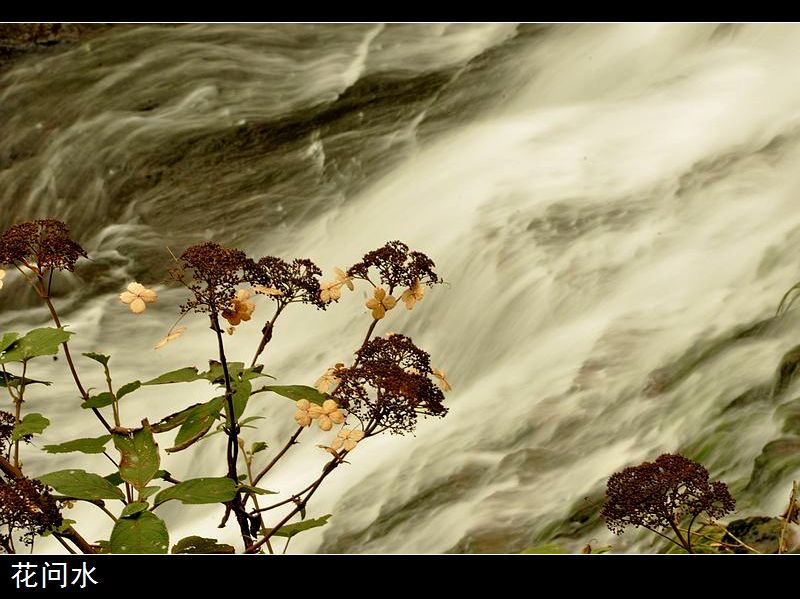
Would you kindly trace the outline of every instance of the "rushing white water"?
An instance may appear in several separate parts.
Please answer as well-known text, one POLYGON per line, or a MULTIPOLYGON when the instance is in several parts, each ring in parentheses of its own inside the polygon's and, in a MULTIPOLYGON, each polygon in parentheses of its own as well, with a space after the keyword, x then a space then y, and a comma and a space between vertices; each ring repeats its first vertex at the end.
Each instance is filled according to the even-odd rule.
MULTIPOLYGON (((310 505, 309 515, 334 514, 327 528, 297 536, 289 551, 403 552, 512 551, 554 539, 572 551, 591 540, 619 551, 654 550, 653 537, 633 534, 612 538, 597 517, 598 501, 610 473, 668 451, 697 459, 735 492, 739 515, 780 513, 800 464, 781 455, 754 473, 754 462, 770 440, 796 438, 782 429, 789 396, 728 405, 754 386, 769 384, 781 356, 795 344, 795 318, 785 318, 760 335, 731 337, 744 326, 771 317, 783 292, 796 281, 800 235, 795 162, 800 156, 800 45, 797 26, 629 24, 537 27, 504 25, 215 26, 141 27, 109 32, 80 46, 16 63, 0 80, 0 132, 8 142, 0 151, 0 203, 3 223, 46 215, 65 219, 96 261, 89 290, 74 284, 62 300, 78 351, 109 351, 116 380, 142 379, 214 356, 214 340, 198 317, 185 337, 154 356, 151 347, 176 318, 182 292, 156 285, 173 249, 211 237, 253 253, 312 257, 326 270, 355 263, 364 252, 397 238, 431 256, 448 284, 430 290, 415 311, 393 310, 381 329, 405 332, 427 351, 453 382, 447 418, 422 422, 415 436, 371 439, 331 478, 310 505), (115 296, 133 276, 157 287, 160 301, 141 318, 125 312, 115 296), (699 347, 719 348, 696 360, 699 347)), ((266 366, 283 383, 310 383, 328 366, 348 359, 369 321, 360 289, 326 313, 297 309, 278 324, 266 366)), ((123 407, 125 419, 155 419, 204 398, 200 382, 168 389, 142 390, 123 407)), ((94 421, 75 411, 76 399, 47 391, 29 402, 57 422, 43 442, 100 434, 94 421)), ((325 459, 312 434, 286 458, 267 486, 283 492, 306 485, 325 459)), ((235 541, 234 526, 218 531, 219 509, 163 506, 175 540, 198 531, 235 541)), ((188 454, 166 457, 164 467, 180 477, 219 474, 223 445, 218 436, 188 454)), ((292 405, 260 396, 257 410, 272 450, 293 431, 292 405)), ((27 301, 9 273, 1 324, 18 331, 42 321, 41 312, 12 310, 27 301)), ((249 359, 259 328, 251 323, 230 339, 232 359, 249 359)), ((29 457, 36 472, 64 467, 70 458, 29 457)), ((44 370, 66 389, 70 383, 59 361, 44 370)), ((104 535, 104 520, 87 524, 89 539, 104 535)))

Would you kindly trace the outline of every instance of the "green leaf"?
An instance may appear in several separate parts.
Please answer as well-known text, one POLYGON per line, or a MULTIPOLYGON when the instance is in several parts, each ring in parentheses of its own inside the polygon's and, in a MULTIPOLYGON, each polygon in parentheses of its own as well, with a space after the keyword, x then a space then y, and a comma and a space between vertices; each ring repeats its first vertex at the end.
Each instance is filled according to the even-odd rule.
POLYGON ((244 412, 246 408, 252 389, 251 383, 246 380, 237 383, 236 387, 231 399, 234 406, 234 421, 237 422, 244 412))
POLYGON ((115 524, 110 537, 111 552, 125 554, 148 554, 167 553, 169 545, 169 536, 166 525, 158 516, 147 510, 126 518, 120 518, 115 524))
POLYGON ((81 402, 81 407, 85 409, 96 408, 101 408, 113 404, 116 399, 110 392, 103 392, 97 395, 91 397, 87 401, 81 402))
POLYGON ((26 435, 35 434, 40 434, 50 423, 49 419, 38 413, 30 413, 24 417, 21 421, 16 424, 11 435, 11 441, 16 442, 26 435))
POLYGON ((566 554, 570 552, 566 549, 556 544, 543 544, 535 546, 529 547, 521 552, 523 554, 566 554))
POLYGON ((32 379, 26 377, 23 379, 22 377, 6 372, 5 375, 0 374, 0 387, 11 387, 15 388, 20 386, 23 382, 25 385, 38 384, 43 384, 48 386, 52 384, 51 382, 32 379))
POLYGON ((171 499, 176 499, 186 504, 197 504, 220 503, 232 500, 236 495, 236 483, 227 477, 218 477, 214 478, 201 478, 185 481, 163 490, 156 495, 154 502, 156 506, 171 499))
POLYGON ((196 367, 185 367, 180 369, 168 372, 159 376, 154 379, 141 383, 144 385, 148 385, 165 384, 183 382, 190 382, 206 378, 201 374, 199 374, 196 367))
POLYGON ((50 473, 37 477, 43 483, 50 486, 63 495, 77 499, 93 500, 106 499, 125 499, 123 492, 106 479, 96 474, 86 472, 82 470, 70 469, 50 473))
POLYGON ((224 397, 217 397, 204 404, 194 407, 186 417, 175 439, 173 447, 165 450, 169 453, 177 452, 190 446, 208 432, 222 408, 224 403, 224 397))
POLYGON ((38 356, 57 354, 61 343, 68 341, 72 333, 66 331, 62 328, 46 327, 32 330, 22 338, 17 339, 7 346, 0 358, 0 364, 12 362, 22 362, 38 356))
POLYGON ((107 369, 108 365, 108 360, 109 362, 111 356, 93 352, 87 352, 82 354, 87 357, 100 363, 107 369))
POLYGON ((51 527, 41 534, 41 536, 45 537, 49 536, 53 533, 57 533, 64 532, 69 529, 71 525, 76 523, 76 521, 70 519, 64 518, 59 526, 55 527, 51 527))
POLYGON ((97 438, 82 438, 55 445, 45 445, 43 449, 49 453, 58 453, 79 452, 91 454, 103 453, 106 443, 111 439, 111 435, 105 435, 97 438))
POLYGON ((219 544, 216 539, 197 536, 189 536, 181 540, 172 547, 172 554, 231 554, 235 553, 235 548, 227 544, 219 544))
POLYGON ((205 404, 198 403, 188 407, 180 411, 167 416, 158 422, 151 425, 151 429, 156 433, 165 432, 173 429, 179 426, 192 414, 194 409, 205 404))
POLYGON ((116 486, 122 485, 124 482, 118 472, 112 472, 112 473, 103 477, 106 480, 113 485, 116 486))
POLYGON ((138 380, 131 382, 124 385, 117 390, 117 400, 119 400, 124 396, 136 390, 142 386, 142 383, 138 380))
POLYGON ((120 515, 120 519, 121 518, 129 517, 133 515, 141 512, 147 510, 149 506, 147 502, 143 501, 138 501, 126 505, 120 515))
POLYGON ((281 386, 274 385, 262 387, 259 391, 265 390, 270 391, 296 401, 304 399, 321 406, 330 397, 325 394, 319 393, 315 388, 301 385, 281 386))
POLYGON ((146 425, 141 429, 129 435, 115 433, 113 437, 115 446, 121 454, 121 460, 119 464, 119 469, 122 479, 131 484, 137 490, 144 488, 155 475, 159 469, 160 461, 158 446, 155 442, 150 426, 146 425))
POLYGON ((319 518, 306 520, 292 524, 285 525, 273 534, 276 536, 290 538, 301 532, 307 530, 325 525, 332 514, 328 514, 319 518))
POLYGON ((243 484, 239 486, 239 489, 247 493, 262 495, 277 494, 277 492, 272 491, 248 485, 243 484))
POLYGON ((140 490, 139 497, 141 500, 145 500, 160 490, 160 486, 147 486, 140 490))
POLYGON ((0 341, 0 352, 5 351, 19 336, 19 334, 15 332, 10 332, 4 334, 0 341))
POLYGON ((267 443, 262 441, 254 442, 251 447, 251 451, 250 452, 252 456, 259 452, 267 449, 268 447, 267 443))

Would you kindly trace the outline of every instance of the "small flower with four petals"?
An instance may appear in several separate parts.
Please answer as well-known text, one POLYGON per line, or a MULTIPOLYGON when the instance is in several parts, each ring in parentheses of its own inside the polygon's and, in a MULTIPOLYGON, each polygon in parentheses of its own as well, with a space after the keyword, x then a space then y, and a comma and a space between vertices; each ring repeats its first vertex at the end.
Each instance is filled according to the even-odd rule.
POLYGON ((338 432, 331 446, 332 449, 337 450, 342 447, 347 451, 352 451, 356 446, 358 442, 364 438, 365 434, 364 430, 347 429, 343 429, 338 432))
POLYGON ((138 282, 132 282, 127 286, 127 290, 119 295, 120 300, 125 304, 127 304, 132 313, 138 314, 144 311, 147 303, 152 303, 156 301, 157 295, 155 291, 146 288, 138 282))
POLYGON ((408 310, 412 310, 416 303, 422 300, 424 296, 424 288, 421 284, 419 279, 416 279, 413 285, 404 291, 401 296, 401 299, 405 304, 408 310))
POLYGON ((382 319, 387 311, 395 307, 396 303, 396 299, 392 296, 387 294, 385 290, 380 287, 376 287, 374 291, 374 297, 367 300, 366 307, 372 310, 372 315, 375 320, 379 320, 382 319))
POLYGON ((312 419, 319 419, 319 425, 321 430, 326 431, 330 431, 334 423, 339 424, 344 423, 345 417, 339 410, 338 405, 335 400, 329 399, 324 402, 322 406, 316 405, 311 405, 308 412, 312 419))

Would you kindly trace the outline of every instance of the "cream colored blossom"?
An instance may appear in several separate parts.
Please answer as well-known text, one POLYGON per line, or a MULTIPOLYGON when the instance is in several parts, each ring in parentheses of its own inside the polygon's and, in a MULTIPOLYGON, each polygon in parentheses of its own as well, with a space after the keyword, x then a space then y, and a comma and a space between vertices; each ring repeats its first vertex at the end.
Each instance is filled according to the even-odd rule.
POLYGON ((437 382, 444 392, 450 391, 451 387, 449 383, 446 379, 446 373, 436 368, 432 368, 432 372, 437 382))
POLYGON ((329 399, 324 402, 322 406, 316 405, 311 405, 308 411, 312 419, 319 419, 319 425, 321 430, 326 431, 330 431, 334 423, 339 424, 344 423, 345 417, 339 410, 335 400, 329 399))
POLYGON ((183 335, 183 334, 187 329, 187 327, 183 326, 172 330, 153 347, 157 350, 161 348, 173 340, 183 335))
POLYGON ((341 295, 341 289, 342 283, 334 281, 332 282, 320 282, 320 300, 328 304, 328 302, 340 299, 341 295))
POLYGON ((352 451, 356 446, 358 442, 364 438, 365 434, 363 430, 347 429, 343 429, 338 432, 331 446, 332 449, 336 450, 342 447, 347 451, 352 451))
POLYGON ((123 303, 128 305, 131 312, 138 314, 144 311, 147 303, 152 303, 156 301, 157 295, 155 291, 146 288, 138 282, 132 282, 127 286, 127 290, 118 296, 123 303))
POLYGON ((2 269, 0 269, 0 289, 2 289, 3 285, 3 280, 6 274, 6 271, 2 269))
POLYGON ((222 316, 228 321, 230 325, 235 326, 239 324, 243 321, 249 321, 255 309, 255 303, 250 299, 251 295, 249 291, 241 289, 236 291, 236 295, 231 302, 230 307, 222 312, 222 316))
POLYGON ((317 379, 314 385, 317 390, 321 393, 327 393, 331 389, 336 387, 340 382, 339 378, 335 376, 336 367, 343 367, 344 363, 337 363, 335 367, 329 368, 326 371, 322 376, 317 379))
POLYGON ((354 289, 354 285, 352 281, 352 277, 348 276, 344 271, 337 267, 334 268, 334 273, 336 277, 336 282, 342 285, 346 285, 352 292, 354 289))
POLYGON ((307 399, 301 399, 296 402, 297 410, 294 415, 295 420, 299 426, 304 427, 310 426, 313 417, 310 412, 311 404, 307 399))
POLYGON ((402 293, 401 299, 405 304, 408 310, 412 310, 416 303, 422 300, 424 295, 424 288, 418 279, 416 279, 413 285, 402 293))
POLYGON ((255 285, 253 288, 257 293, 269 296, 283 296, 284 294, 283 292, 275 288, 271 287, 267 287, 260 285, 255 285))
POLYGON ((375 320, 379 320, 382 319, 387 311, 395 307, 396 303, 396 299, 390 295, 388 295, 384 289, 380 287, 376 287, 374 291, 374 297, 366 301, 366 307, 372 310, 372 315, 375 320))

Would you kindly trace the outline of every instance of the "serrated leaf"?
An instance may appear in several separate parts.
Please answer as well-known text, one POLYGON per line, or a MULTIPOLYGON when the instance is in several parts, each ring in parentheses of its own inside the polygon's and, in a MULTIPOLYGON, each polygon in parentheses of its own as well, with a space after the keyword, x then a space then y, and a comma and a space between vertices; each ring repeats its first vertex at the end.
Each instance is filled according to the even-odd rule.
POLYGON ((147 502, 143 501, 135 502, 126 505, 120 515, 120 518, 130 517, 131 516, 141 512, 147 510, 149 506, 147 502))
POLYGON ((40 434, 50 423, 49 419, 38 413, 29 413, 22 420, 15 425, 11 437, 11 442, 16 442, 26 435, 35 434, 40 434))
POLYGON ((197 536, 192 536, 182 539, 172 547, 172 554, 231 554, 235 553, 235 549, 232 545, 218 543, 216 539, 197 536))
POLYGON ((245 492, 253 494, 264 495, 273 494, 277 494, 277 492, 272 491, 249 485, 239 485, 239 489, 245 492))
POLYGON ((228 477, 217 477, 213 478, 201 478, 185 481, 163 490, 156 495, 154 505, 158 505, 172 499, 176 499, 186 504, 198 504, 221 503, 232 500, 236 494, 236 483, 228 477))
POLYGON ((122 479, 132 485, 137 490, 144 488, 157 472, 160 464, 160 458, 158 448, 149 426, 145 425, 142 429, 138 430, 131 435, 117 434, 113 435, 115 447, 119 450, 121 457, 119 464, 119 469, 122 479))
POLYGON ((50 473, 37 477, 43 483, 50 486, 63 495, 77 499, 93 500, 106 499, 125 499, 123 492, 106 479, 98 475, 75 469, 70 469, 50 473))
POLYGON ((111 553, 130 554, 154 554, 167 553, 169 546, 169 536, 166 525, 158 516, 148 511, 144 511, 127 518, 120 518, 115 524, 110 537, 111 553))
POLYGON ((290 538, 301 532, 314 528, 324 526, 332 514, 328 514, 319 518, 306 520, 292 524, 285 525, 273 534, 276 536, 290 538))
POLYGON ((194 407, 186 417, 175 439, 173 447, 165 450, 170 453, 179 451, 188 447, 205 435, 211 427, 222 409, 224 402, 224 397, 217 397, 205 403, 194 407))
POLYGON ((0 364, 12 362, 22 362, 38 356, 57 354, 61 343, 68 341, 72 333, 66 331, 62 328, 46 327, 32 330, 23 337, 15 340, 6 348, 0 358, 0 364))
POLYGON ((104 366, 106 369, 111 356, 103 354, 92 352, 87 352, 82 354, 83 355, 93 360, 98 362, 104 366))
POLYGON ((120 387, 117 391, 116 395, 118 401, 124 396, 136 390, 142 386, 142 383, 138 380, 131 382, 126 384, 120 387))
POLYGON ((109 392, 102 392, 102 393, 92 396, 87 400, 81 403, 81 407, 85 409, 98 408, 105 407, 114 403, 117 398, 109 392))
POLYGON ((91 454, 103 453, 106 443, 111 439, 111 435, 105 435, 97 438, 85 438, 77 439, 59 444, 53 445, 45 445, 44 450, 49 453, 58 453, 79 452, 91 454))
POLYGON ((141 384, 146 385, 166 384, 184 382, 191 382, 205 378, 203 375, 198 373, 198 369, 195 367, 186 367, 168 372, 141 384))
POLYGON ((315 388, 301 385, 279 386, 273 385, 263 387, 259 390, 264 390, 269 391, 296 401, 301 399, 305 399, 313 403, 321 406, 330 397, 325 394, 319 393, 315 388))
POLYGON ((23 381, 25 385, 38 384, 51 385, 52 383, 48 381, 43 381, 32 379, 25 377, 24 379, 21 377, 7 372, 4 374, 0 374, 0 387, 10 387, 15 388, 20 386, 23 381))

